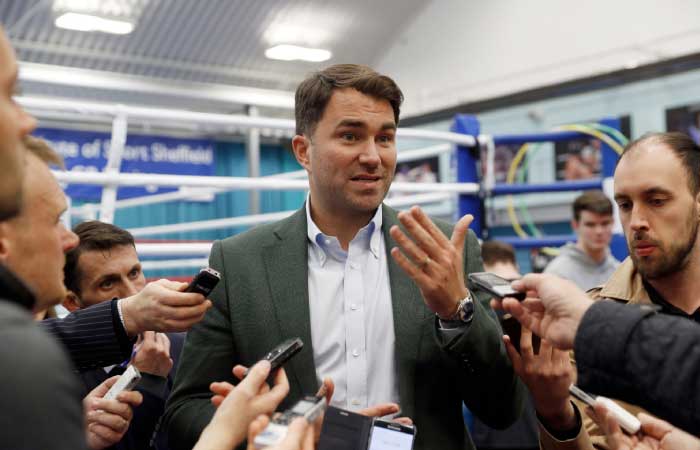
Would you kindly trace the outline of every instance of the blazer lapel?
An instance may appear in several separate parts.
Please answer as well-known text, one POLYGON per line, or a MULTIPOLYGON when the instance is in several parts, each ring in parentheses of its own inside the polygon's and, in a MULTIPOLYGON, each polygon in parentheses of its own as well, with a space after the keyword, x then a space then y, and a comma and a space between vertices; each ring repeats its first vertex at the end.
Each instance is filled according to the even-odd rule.
POLYGON ((273 243, 265 246, 263 250, 268 279, 278 325, 284 338, 300 337, 304 343, 303 350, 286 364, 290 383, 296 382, 301 395, 314 394, 319 387, 314 362, 310 326, 308 283, 308 266, 307 225, 305 207, 303 207, 289 218, 280 222, 273 232, 273 243))
POLYGON ((394 225, 400 225, 396 211, 383 204, 383 228, 390 281, 396 345, 396 359, 398 363, 399 392, 402 411, 405 415, 412 416, 414 407, 415 371, 415 364, 423 329, 423 324, 428 316, 421 293, 417 286, 396 263, 390 253, 391 249, 398 245, 389 234, 390 228, 394 225))

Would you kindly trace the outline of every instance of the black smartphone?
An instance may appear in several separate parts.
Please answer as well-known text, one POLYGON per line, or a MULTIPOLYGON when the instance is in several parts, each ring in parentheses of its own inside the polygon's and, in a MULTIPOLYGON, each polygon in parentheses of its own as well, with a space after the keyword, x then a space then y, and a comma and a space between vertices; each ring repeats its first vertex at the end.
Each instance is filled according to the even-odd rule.
POLYGON ((520 301, 524 300, 526 296, 526 292, 521 292, 514 290, 511 286, 511 281, 505 279, 492 273, 486 272, 480 272, 478 273, 470 273, 468 276, 469 284, 471 289, 480 290, 484 291, 499 299, 506 297, 513 297, 520 301))
POLYGON ((204 297, 208 297, 211 292, 220 280, 221 278, 219 271, 209 268, 202 268, 190 283, 185 290, 185 292, 193 292, 202 294, 204 297))
POLYGON ((416 431, 415 426, 407 426, 399 423, 375 419, 372 427, 368 450, 412 450, 416 431))
MULTIPOLYGON (((511 342, 518 352, 520 353, 521 349, 520 350, 521 325, 512 315, 506 313, 500 316, 499 320, 504 333, 509 336, 511 342)), ((534 354, 539 354, 539 349, 541 340, 539 336, 532 334, 532 345, 534 354)))
MULTIPOLYGON (((286 340, 262 357, 260 360, 267 360, 271 363, 270 377, 279 368, 284 364, 292 357, 301 351, 303 347, 303 341, 297 337, 286 340)), ((247 369, 243 377, 247 375, 248 371, 247 369)))
POLYGON ((326 411, 323 422, 318 445, 318 450, 367 450, 373 421, 373 417, 368 417, 360 414, 329 406, 326 411))

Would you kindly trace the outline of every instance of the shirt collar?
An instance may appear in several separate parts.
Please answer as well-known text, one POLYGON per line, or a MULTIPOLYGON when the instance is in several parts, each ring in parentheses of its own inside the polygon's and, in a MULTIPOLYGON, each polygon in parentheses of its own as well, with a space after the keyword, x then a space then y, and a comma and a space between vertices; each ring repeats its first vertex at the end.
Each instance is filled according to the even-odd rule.
MULTIPOLYGON (((323 265, 327 257, 331 256, 340 261, 344 261, 347 257, 347 253, 341 247, 336 237, 326 235, 320 230, 311 217, 310 208, 310 192, 306 200, 305 207, 307 219, 307 236, 313 250, 323 265)), ((380 258, 380 253, 381 231, 383 220, 382 208, 380 205, 377 209, 373 217, 367 225, 359 230, 353 241, 360 239, 361 245, 370 251, 375 258, 380 258)))
POLYGON ((29 310, 33 308, 35 304, 35 297, 29 287, 5 266, 0 263, 0 290, 3 299, 13 302, 29 310))
POLYGON ((646 280, 642 279, 643 285, 649 295, 650 300, 661 309, 661 313, 680 316, 694 320, 696 322, 700 322, 700 308, 693 313, 689 314, 669 302, 649 283, 646 280))

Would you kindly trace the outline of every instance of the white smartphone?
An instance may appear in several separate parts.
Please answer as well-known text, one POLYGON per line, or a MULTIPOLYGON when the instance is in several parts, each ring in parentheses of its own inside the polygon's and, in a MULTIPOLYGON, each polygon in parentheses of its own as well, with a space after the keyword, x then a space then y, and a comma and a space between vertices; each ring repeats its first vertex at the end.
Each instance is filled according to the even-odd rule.
POLYGON ((637 418, 611 399, 601 396, 593 396, 589 394, 572 384, 569 389, 569 393, 589 406, 593 407, 596 401, 601 402, 615 418, 619 424, 622 430, 631 435, 638 433, 641 427, 641 423, 637 418))
POLYGON ((141 378, 141 375, 137 368, 130 364, 125 371, 116 382, 104 396, 105 399, 115 399, 120 392, 132 390, 137 385, 141 378))

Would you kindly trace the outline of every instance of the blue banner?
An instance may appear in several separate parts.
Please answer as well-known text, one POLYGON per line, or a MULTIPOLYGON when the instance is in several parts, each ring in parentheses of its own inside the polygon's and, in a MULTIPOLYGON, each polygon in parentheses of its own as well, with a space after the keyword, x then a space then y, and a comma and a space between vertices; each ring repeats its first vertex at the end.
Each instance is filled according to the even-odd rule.
MULTIPOLYGON (((214 141, 193 139, 184 139, 161 136, 136 135, 130 134, 127 139, 122 159, 120 171, 127 173, 149 173, 211 176, 215 175, 214 141)), ((64 159, 68 171, 101 172, 106 165, 111 142, 111 134, 100 132, 39 128, 33 134, 46 140, 64 159)), ((93 185, 69 185, 65 192, 75 201, 99 201, 101 197, 102 187, 93 185)), ((146 186, 144 187, 122 187, 118 189, 118 198, 122 199, 174 191, 178 188, 146 186)))

